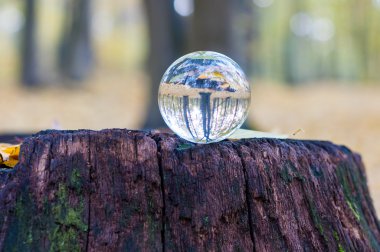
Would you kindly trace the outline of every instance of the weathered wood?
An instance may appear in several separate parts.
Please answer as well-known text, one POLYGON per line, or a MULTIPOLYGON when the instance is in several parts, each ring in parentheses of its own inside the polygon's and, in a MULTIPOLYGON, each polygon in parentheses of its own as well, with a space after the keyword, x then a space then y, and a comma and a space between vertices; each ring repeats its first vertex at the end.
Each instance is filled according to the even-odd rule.
POLYGON ((0 137, 0 143, 18 144, 22 142, 26 137, 29 137, 33 134, 28 134, 22 133, 18 134, 14 133, 9 133, 7 134, 1 134, 0 137))
POLYGON ((359 156, 346 148, 329 142, 289 140, 261 139, 243 140, 235 142, 227 141, 206 145, 190 144, 173 135, 136 131, 120 130, 82 131, 47 131, 26 139, 22 146, 19 163, 14 170, 0 170, 0 251, 74 251, 78 250, 95 251, 335 251, 380 251, 380 226, 373 207, 366 183, 364 168, 359 156))

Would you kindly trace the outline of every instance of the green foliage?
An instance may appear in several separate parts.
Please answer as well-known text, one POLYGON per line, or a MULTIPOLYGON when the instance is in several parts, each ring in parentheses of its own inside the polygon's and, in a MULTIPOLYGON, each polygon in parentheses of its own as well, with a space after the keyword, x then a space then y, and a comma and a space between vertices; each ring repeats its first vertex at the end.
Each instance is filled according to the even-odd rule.
POLYGON ((181 144, 175 149, 180 151, 184 150, 189 149, 194 146, 194 144, 188 143, 183 143, 185 144, 181 144))
POLYGON ((71 174, 70 179, 70 185, 76 189, 77 191, 81 189, 82 183, 80 171, 76 168, 74 168, 71 174))
POLYGON ((351 164, 343 162, 337 168, 337 176, 339 181, 342 186, 346 202, 348 206, 351 210, 353 214, 358 221, 361 227, 368 237, 371 245, 375 251, 380 251, 380 244, 377 240, 373 232, 370 228, 368 223, 364 215, 363 208, 362 210, 360 202, 367 200, 367 199, 362 198, 360 193, 356 194, 351 192, 358 192, 361 190, 361 186, 366 186, 365 183, 366 181, 362 174, 359 173, 359 169, 351 167, 351 164))
POLYGON ((360 215, 357 209, 358 209, 358 208, 355 203, 350 202, 352 201, 346 200, 346 202, 351 210, 358 221, 360 221, 360 215))
POLYGON ((11 223, 8 229, 7 235, 4 241, 4 251, 30 251, 30 246, 33 240, 32 225, 33 210, 35 207, 31 199, 31 195, 29 194, 28 187, 24 187, 21 192, 16 203, 15 210, 15 214, 16 218, 9 223, 11 223))
POLYGON ((83 214, 83 201, 81 201, 77 207, 73 207, 69 205, 67 188, 64 184, 59 184, 57 195, 58 199, 56 204, 52 208, 52 214, 54 221, 57 225, 53 228, 53 232, 49 235, 49 239, 51 242, 51 251, 80 251, 80 246, 78 242, 78 236, 82 233, 87 231, 87 226, 84 222, 82 218, 83 214))
POLYGON ((253 30, 257 31, 257 36, 253 43, 256 64, 254 74, 263 78, 275 78, 280 81, 284 80, 293 83, 323 79, 340 79, 358 81, 369 81, 380 78, 380 73, 377 69, 380 64, 380 32, 380 7, 371 0, 346 0, 328 1, 300 0, 275 1, 269 7, 263 8, 256 6, 253 14, 257 21, 253 30), (302 13, 311 18, 310 27, 307 27, 307 22, 303 23, 305 29, 312 29, 313 22, 319 19, 327 20, 333 24, 333 36, 328 41, 319 41, 311 35, 298 36, 292 31, 291 26, 292 18, 298 13, 302 13))
POLYGON ((69 192, 77 191, 82 189, 82 185, 79 170, 73 169, 72 173, 69 178, 67 187, 63 182, 58 184, 55 200, 48 200, 47 195, 43 198, 41 206, 38 207, 35 197, 31 192, 28 184, 22 187, 17 198, 15 209, 15 216, 10 222, 4 241, 4 251, 38 251, 48 249, 51 251, 80 251, 79 237, 84 237, 88 229, 86 221, 84 220, 86 216, 84 212, 84 201, 83 196, 79 195, 73 203, 69 196, 69 192))
POLYGON ((337 232, 334 230, 333 233, 334 239, 337 241, 339 241, 339 237, 337 232))
POLYGON ((338 252, 345 252, 345 251, 340 243, 339 245, 338 243, 338 252))
POLYGON ((334 229, 333 234, 335 240, 338 244, 338 252, 345 252, 345 251, 340 243, 340 240, 337 232, 336 232, 334 229))

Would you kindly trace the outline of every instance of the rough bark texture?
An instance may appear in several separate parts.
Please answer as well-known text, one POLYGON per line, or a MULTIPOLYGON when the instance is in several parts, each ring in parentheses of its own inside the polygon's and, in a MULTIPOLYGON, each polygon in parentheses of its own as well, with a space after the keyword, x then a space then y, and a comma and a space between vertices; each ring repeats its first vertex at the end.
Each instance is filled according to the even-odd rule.
POLYGON ((185 142, 174 135, 124 130, 106 130, 98 132, 81 130, 77 131, 47 131, 27 139, 23 144, 19 164, 12 170, 0 170, 0 251, 74 251, 78 250, 99 251, 363 251, 380 251, 380 228, 367 187, 364 169, 359 156, 346 148, 329 142, 289 140, 261 139, 243 140, 235 142, 227 141, 206 145, 195 145, 185 142))
POLYGON ((33 135, 32 133, 28 134, 22 133, 10 133, 6 134, 1 134, 0 137, 0 143, 18 144, 22 142, 23 142, 24 139, 33 135))

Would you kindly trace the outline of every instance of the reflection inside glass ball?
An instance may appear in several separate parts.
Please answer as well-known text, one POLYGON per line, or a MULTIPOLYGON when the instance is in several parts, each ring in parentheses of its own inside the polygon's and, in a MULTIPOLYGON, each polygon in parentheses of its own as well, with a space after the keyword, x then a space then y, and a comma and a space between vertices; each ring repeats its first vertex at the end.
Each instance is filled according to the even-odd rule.
POLYGON ((201 51, 188 54, 178 59, 167 69, 162 78, 159 90, 158 101, 160 110, 163 117, 168 126, 179 136, 189 141, 197 143, 208 143, 220 141, 226 138, 242 125, 247 116, 250 103, 250 87, 244 73, 238 65, 233 60, 222 54, 209 51, 201 51))

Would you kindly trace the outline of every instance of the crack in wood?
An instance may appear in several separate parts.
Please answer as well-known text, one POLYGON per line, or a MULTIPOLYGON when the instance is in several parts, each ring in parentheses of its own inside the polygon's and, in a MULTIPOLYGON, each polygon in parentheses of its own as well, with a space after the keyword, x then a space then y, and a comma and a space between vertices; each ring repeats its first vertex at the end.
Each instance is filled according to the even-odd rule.
POLYGON ((248 214, 248 219, 249 225, 250 235, 252 242, 252 246, 253 252, 257 251, 256 250, 255 245, 255 240, 253 228, 252 226, 253 222, 251 206, 252 202, 252 198, 250 194, 249 187, 249 181, 248 177, 247 170, 245 163, 242 157, 242 154, 238 147, 235 143, 233 143, 233 147, 237 153, 240 159, 242 165, 244 178, 245 184, 245 192, 246 202, 248 214))
POLYGON ((87 164, 89 171, 89 186, 90 190, 88 198, 88 210, 87 225, 86 244, 85 251, 89 251, 90 232, 91 230, 91 204, 92 186, 92 173, 93 169, 91 155, 91 135, 88 135, 88 154, 87 158, 88 164, 87 164))
POLYGON ((162 225, 161 229, 161 233, 162 251, 164 252, 166 251, 165 236, 165 227, 166 209, 165 190, 164 172, 163 170, 161 152, 161 148, 160 144, 161 138, 158 138, 150 133, 149 136, 150 137, 155 141, 157 150, 157 159, 159 171, 160 181, 160 186, 162 197, 162 206, 163 204, 162 210, 162 214, 161 225, 162 225))
POLYGON ((166 251, 165 244, 165 228, 166 208, 165 194, 164 177, 163 166, 162 168, 161 161, 160 153, 157 149, 157 156, 159 169, 159 173, 161 180, 161 188, 163 205, 162 212, 162 226, 161 233, 162 247, 162 251, 164 252, 166 251))

